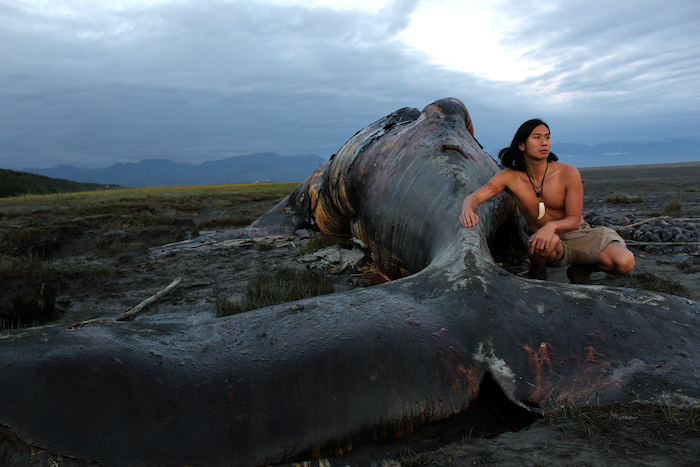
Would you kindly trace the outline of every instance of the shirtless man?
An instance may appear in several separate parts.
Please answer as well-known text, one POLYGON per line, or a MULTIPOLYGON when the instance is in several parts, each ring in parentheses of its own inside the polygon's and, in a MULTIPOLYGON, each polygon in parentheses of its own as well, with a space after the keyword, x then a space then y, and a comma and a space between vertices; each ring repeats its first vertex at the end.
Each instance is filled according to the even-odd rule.
POLYGON ((625 247, 623 239, 614 231, 605 227, 590 228, 582 218, 583 202, 583 185, 579 171, 573 166, 558 162, 557 156, 549 151, 551 146, 549 126, 537 118, 524 123, 518 130, 510 146, 499 152, 499 159, 506 168, 497 174, 485 185, 464 199, 460 221, 464 227, 473 227, 480 221, 476 211, 478 206, 504 190, 512 197, 527 221, 530 229, 533 233, 529 240, 528 256, 531 263, 528 278, 547 280, 546 266, 555 267, 573 264, 567 271, 567 275, 572 283, 587 283, 590 273, 599 270, 616 274, 629 274, 635 265, 634 255, 625 247))

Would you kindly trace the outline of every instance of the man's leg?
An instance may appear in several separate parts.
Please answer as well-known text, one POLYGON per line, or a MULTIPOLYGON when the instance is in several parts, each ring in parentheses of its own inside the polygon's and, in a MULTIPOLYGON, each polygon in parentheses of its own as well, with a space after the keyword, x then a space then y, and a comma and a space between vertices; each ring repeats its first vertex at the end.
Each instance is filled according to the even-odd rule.
POLYGON ((546 265, 553 261, 558 261, 562 259, 564 253, 563 246, 558 236, 553 239, 553 245, 549 247, 547 251, 541 254, 531 253, 528 249, 528 257, 530 261, 530 266, 527 277, 534 279, 547 280, 546 265))
POLYGON ((594 272, 601 271, 608 273, 624 275, 630 273, 633 269, 635 265, 635 259, 633 253, 616 241, 608 244, 598 256, 597 259, 598 263, 587 265, 573 264, 567 270, 567 276, 572 284, 588 284, 590 274, 594 272))
POLYGON ((603 271, 609 273, 622 275, 631 273, 635 265, 635 261, 634 254, 629 250, 617 242, 609 243, 598 256, 598 267, 603 271))

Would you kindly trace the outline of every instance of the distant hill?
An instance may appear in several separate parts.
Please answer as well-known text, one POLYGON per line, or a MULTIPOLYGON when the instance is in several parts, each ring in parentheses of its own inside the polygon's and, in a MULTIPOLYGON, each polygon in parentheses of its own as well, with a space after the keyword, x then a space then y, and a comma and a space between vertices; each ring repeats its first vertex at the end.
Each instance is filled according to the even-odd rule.
MULTIPOLYGON (((623 142, 602 144, 593 146, 558 142, 552 142, 552 151, 558 156, 560 161, 579 167, 596 167, 641 164, 655 164, 671 162, 681 162, 700 161, 700 142, 688 140, 677 140, 672 142, 658 143, 643 143, 623 142)), ((499 148, 489 153, 495 158, 498 157, 499 148)))
POLYGON ((32 173, 82 182, 101 183, 112 183, 128 187, 181 186, 262 182, 300 182, 307 178, 325 160, 317 156, 311 155, 281 156, 270 152, 257 154, 237 156, 221 160, 205 162, 198 165, 174 162, 167 159, 148 159, 135 163, 117 163, 108 168, 94 169, 77 168, 69 165, 61 165, 48 169, 39 169, 29 168, 24 170, 32 173))
POLYGON ((52 178, 46 176, 12 170, 0 169, 0 197, 7 197, 18 196, 28 194, 48 194, 83 191, 90 191, 115 188, 115 185, 106 185, 94 183, 80 183, 75 181, 52 178))

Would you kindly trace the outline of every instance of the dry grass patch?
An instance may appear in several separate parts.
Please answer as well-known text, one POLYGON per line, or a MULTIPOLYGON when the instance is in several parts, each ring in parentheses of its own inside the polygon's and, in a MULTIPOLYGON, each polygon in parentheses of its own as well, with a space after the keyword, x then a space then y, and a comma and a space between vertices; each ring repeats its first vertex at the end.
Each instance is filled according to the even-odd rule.
POLYGON ((334 292, 333 284, 328 278, 325 272, 317 269, 309 269, 298 272, 290 269, 283 269, 273 273, 262 273, 255 276, 250 280, 244 289, 240 300, 233 302, 223 299, 218 300, 215 306, 215 317, 221 317, 270 306, 334 292))

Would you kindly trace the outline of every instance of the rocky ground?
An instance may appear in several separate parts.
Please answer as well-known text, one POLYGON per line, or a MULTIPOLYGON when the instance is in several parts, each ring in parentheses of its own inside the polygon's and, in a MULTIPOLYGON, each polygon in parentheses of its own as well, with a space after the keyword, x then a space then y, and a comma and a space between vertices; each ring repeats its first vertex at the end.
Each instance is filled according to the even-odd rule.
MULTIPOLYGON (((335 290, 368 286, 360 269, 368 259, 358 245, 336 244, 318 255, 302 258, 300 251, 312 241, 313 236, 232 238, 233 220, 217 230, 211 219, 232 215, 211 199, 200 199, 197 209, 163 205, 147 199, 130 203, 142 211, 143 217, 134 217, 133 212, 118 214, 108 207, 87 212, 74 209, 59 218, 52 215, 63 208, 13 205, 0 207, 0 247, 7 256, 18 248, 31 220, 61 226, 28 239, 24 257, 50 255, 51 267, 32 275, 46 300, 54 299, 55 309, 49 314, 52 321, 70 324, 95 318, 120 316, 180 277, 183 281, 171 292, 139 313, 135 320, 212 320, 218 303, 236 301, 249 280, 260 272, 290 268, 298 271, 317 266, 330 271, 335 290), (166 219, 164 228, 136 232, 129 227, 154 217, 166 219)), ((676 466, 695 465, 700 444, 698 408, 665 412, 660 408, 641 404, 637 406, 607 407, 587 412, 558 411, 558 415, 545 417, 523 430, 485 439, 467 437, 428 448, 420 443, 406 445, 388 457, 356 460, 367 465, 572 465, 633 465, 676 466)), ((589 223, 612 225, 628 240, 638 262, 632 276, 614 277, 596 272, 591 278, 593 284, 646 288, 683 296, 690 300, 700 301, 700 257, 698 237, 700 226, 700 162, 674 165, 581 169, 586 191, 585 206, 589 223), (673 200, 677 200, 681 210, 674 210, 673 200)), ((32 282, 28 277, 0 276, 0 306, 9 310, 10 291, 32 282)), ((247 210, 252 219, 281 199, 278 194, 247 210)), ((523 256, 508 259, 504 267, 516 274, 528 268, 523 256)), ((568 282, 563 268, 549 270, 550 281, 568 282)), ((334 459, 327 465, 350 465, 346 459, 334 459)))

